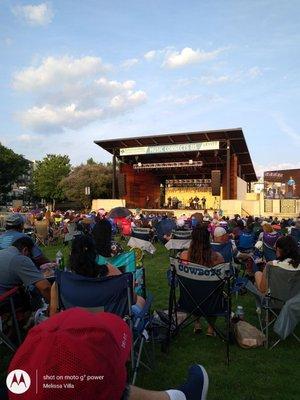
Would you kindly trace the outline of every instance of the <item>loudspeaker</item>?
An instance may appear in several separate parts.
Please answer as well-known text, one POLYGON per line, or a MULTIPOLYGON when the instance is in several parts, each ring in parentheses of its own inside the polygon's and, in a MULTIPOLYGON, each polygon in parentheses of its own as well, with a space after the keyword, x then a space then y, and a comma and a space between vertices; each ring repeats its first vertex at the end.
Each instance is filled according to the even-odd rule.
POLYGON ((220 196, 221 180, 221 171, 219 170, 212 170, 211 173, 211 177, 212 195, 215 196, 220 196))
POLYGON ((125 196, 126 194, 126 174, 122 173, 121 173, 119 174, 118 175, 118 187, 119 197, 121 198, 125 196))

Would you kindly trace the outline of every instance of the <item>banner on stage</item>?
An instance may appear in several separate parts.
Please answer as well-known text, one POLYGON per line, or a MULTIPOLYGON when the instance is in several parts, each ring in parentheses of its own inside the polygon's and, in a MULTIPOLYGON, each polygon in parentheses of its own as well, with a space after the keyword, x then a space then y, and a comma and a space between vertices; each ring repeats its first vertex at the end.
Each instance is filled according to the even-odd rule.
POLYGON ((180 144, 163 145, 153 146, 148 146, 121 148, 120 151, 120 156, 140 155, 149 154, 160 154, 164 153, 185 152, 199 151, 218 150, 219 148, 219 141, 212 141, 208 142, 203 142, 180 144))

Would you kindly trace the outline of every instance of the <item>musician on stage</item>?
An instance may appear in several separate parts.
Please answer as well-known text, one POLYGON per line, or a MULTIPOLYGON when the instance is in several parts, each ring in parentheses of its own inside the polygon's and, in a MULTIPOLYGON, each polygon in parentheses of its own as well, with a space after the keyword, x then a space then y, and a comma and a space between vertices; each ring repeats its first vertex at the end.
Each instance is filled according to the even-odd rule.
POLYGON ((197 197, 199 196, 195 196, 193 201, 195 209, 199 209, 199 202, 201 200, 197 197))

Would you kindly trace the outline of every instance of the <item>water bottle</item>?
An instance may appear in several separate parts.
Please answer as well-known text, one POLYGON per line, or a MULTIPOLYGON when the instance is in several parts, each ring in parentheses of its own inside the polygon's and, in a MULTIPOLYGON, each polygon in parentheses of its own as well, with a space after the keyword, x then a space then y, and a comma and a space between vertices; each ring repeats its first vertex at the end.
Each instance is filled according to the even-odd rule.
POLYGON ((237 306, 236 312, 236 316, 241 320, 245 319, 244 318, 244 311, 243 306, 237 306))
POLYGON ((56 254, 56 260, 57 268, 61 269, 59 268, 61 268, 61 264, 63 256, 62 252, 59 250, 56 254))

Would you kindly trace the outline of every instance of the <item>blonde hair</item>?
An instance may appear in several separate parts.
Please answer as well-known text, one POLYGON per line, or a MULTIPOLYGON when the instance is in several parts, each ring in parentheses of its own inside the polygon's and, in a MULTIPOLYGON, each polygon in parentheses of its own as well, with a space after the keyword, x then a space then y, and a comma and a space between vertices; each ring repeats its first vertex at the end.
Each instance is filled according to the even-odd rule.
POLYGON ((271 224, 267 223, 268 224, 264 224, 263 227, 263 231, 266 233, 271 233, 273 232, 273 228, 271 224))

